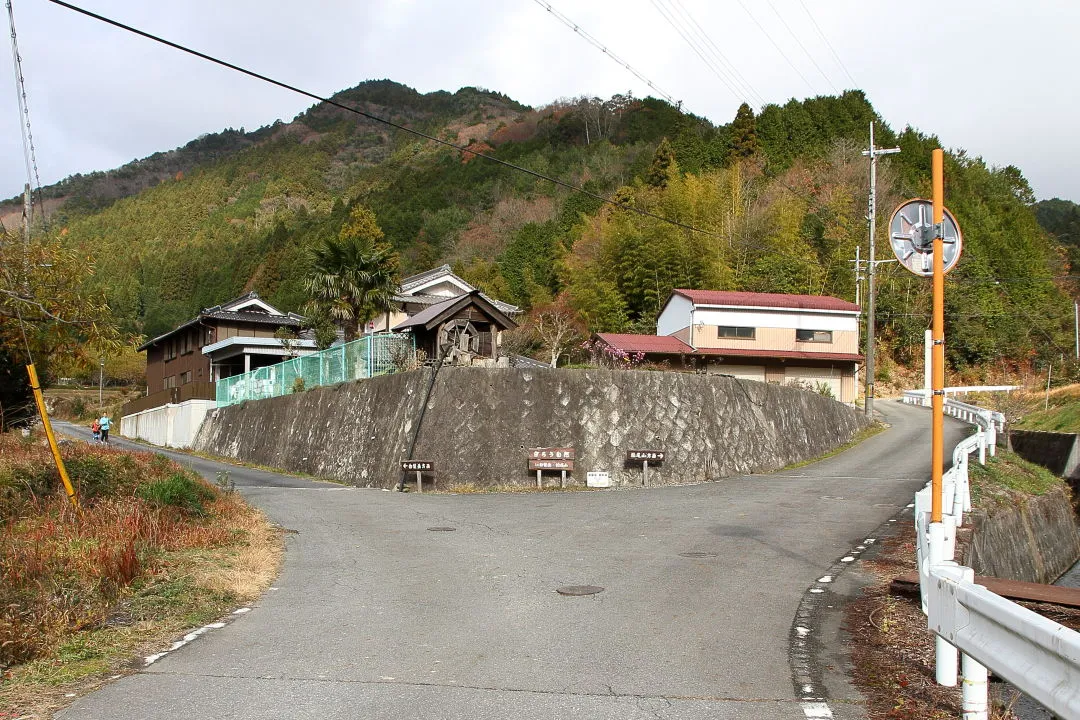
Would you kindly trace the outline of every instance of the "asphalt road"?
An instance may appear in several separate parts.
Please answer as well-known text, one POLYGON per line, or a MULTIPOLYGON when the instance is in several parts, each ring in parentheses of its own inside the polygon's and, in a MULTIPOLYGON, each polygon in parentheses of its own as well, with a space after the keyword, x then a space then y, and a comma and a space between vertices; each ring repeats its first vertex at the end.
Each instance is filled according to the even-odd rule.
MULTIPOLYGON (((877 408, 891 429, 836 457, 794 471, 739 477, 697 486, 545 494, 419 495, 350 488, 231 466, 231 476, 248 499, 289 530, 284 569, 275 586, 246 614, 134 674, 76 701, 57 717, 68 719, 221 718, 548 718, 806 718, 794 683, 791 659, 793 623, 809 587, 912 500, 914 491, 929 479, 929 411, 882 401, 877 408), (585 597, 560 596, 557 587, 594 584, 604 591, 585 597)), ((820 673, 833 717, 864 717, 861 699, 845 680, 837 614, 845 592, 839 583, 822 599, 822 615, 814 618, 818 661, 834 666, 820 673)), ((223 466, 207 460, 178 456, 209 478, 223 466)), ((968 432, 947 419, 947 448, 968 432)))

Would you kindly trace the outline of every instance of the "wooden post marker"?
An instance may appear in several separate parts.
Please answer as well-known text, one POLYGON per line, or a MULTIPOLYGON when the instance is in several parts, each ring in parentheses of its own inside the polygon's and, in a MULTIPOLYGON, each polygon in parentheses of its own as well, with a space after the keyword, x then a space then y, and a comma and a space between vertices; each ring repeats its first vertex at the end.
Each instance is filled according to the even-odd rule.
POLYGON ((434 473, 435 466, 433 461, 410 460, 401 462, 401 468, 403 472, 415 472, 416 476, 417 488, 418 493, 422 495, 423 489, 423 485, 422 472, 434 473))
POLYGON ((666 454, 664 450, 628 450, 626 458, 628 464, 642 462, 642 487, 649 487, 649 464, 658 465, 662 464, 666 454))

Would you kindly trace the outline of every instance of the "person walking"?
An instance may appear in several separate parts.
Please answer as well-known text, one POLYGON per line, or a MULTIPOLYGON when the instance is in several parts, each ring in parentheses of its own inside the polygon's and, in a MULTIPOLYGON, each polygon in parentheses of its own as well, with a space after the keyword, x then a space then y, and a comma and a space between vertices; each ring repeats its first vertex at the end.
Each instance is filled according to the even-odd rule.
POLYGON ((91 427, 93 439, 96 441, 100 441, 100 426, 99 422, 96 418, 92 423, 91 427))
POLYGON ((111 424, 111 421, 107 413, 103 413, 101 418, 98 421, 102 443, 108 443, 109 432, 111 424))

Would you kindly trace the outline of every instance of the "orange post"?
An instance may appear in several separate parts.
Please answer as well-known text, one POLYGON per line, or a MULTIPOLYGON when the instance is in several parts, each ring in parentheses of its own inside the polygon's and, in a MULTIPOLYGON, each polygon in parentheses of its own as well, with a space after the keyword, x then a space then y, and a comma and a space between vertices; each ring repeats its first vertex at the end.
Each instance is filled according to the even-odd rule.
POLYGON ((55 462, 57 468, 72 506, 78 511, 79 504, 75 490, 66 471, 51 425, 44 402, 42 393, 34 365, 30 364, 27 368, 33 393, 37 406, 55 462))
POLYGON ((933 255, 932 378, 932 494, 931 523, 942 523, 943 462, 944 458, 943 434, 944 384, 944 267, 942 229, 943 221, 943 149, 935 149, 932 153, 933 218, 934 228, 933 255))

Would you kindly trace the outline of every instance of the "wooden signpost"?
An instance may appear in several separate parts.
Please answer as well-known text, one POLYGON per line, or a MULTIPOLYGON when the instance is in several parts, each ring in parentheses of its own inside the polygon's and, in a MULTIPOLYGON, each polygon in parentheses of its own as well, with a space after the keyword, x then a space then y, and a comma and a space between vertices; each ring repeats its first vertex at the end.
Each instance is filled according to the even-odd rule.
POLYGON ((656 465, 662 464, 665 458, 665 451, 661 450, 628 450, 626 460, 627 464, 635 464, 641 461, 643 472, 642 486, 648 486, 648 475, 650 462, 656 465))
POLYGON ((556 447, 540 447, 530 449, 528 457, 528 470, 536 472, 537 488, 542 488, 542 472, 546 470, 561 470, 561 488, 565 488, 567 472, 573 472, 576 456, 574 448, 556 447))
POLYGON ((435 464, 431 461, 415 460, 401 461, 401 469, 405 472, 414 471, 416 474, 417 490, 422 495, 423 489, 422 473, 425 472, 433 473, 435 469, 435 464))

